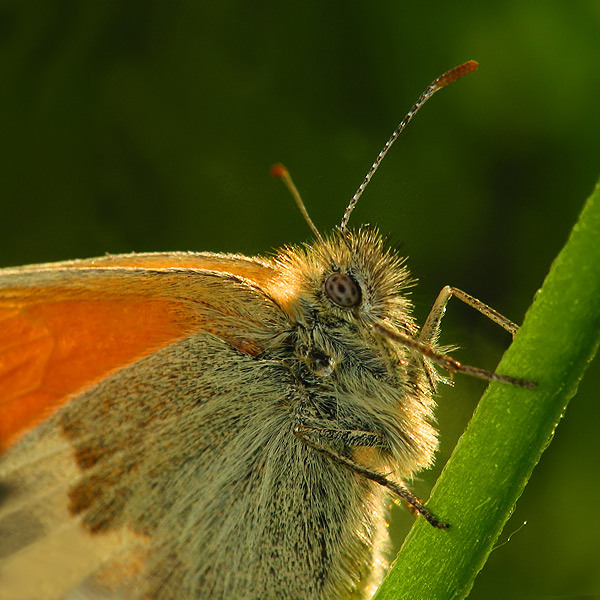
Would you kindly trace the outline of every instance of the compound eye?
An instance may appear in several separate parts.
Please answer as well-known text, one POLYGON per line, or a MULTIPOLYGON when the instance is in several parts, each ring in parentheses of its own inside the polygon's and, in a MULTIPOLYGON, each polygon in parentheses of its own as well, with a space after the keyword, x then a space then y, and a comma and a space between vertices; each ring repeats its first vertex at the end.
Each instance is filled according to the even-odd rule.
POLYGON ((334 273, 329 276, 325 282, 324 288, 326 293, 333 303, 343 308, 349 308, 357 306, 361 303, 361 291, 359 285, 350 275, 343 273, 334 273))

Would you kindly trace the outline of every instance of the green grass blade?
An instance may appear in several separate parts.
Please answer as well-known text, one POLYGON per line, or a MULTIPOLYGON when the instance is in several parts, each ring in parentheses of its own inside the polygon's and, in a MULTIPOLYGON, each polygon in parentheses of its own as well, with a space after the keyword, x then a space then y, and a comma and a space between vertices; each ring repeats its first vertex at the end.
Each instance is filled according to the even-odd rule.
POLYGON ((418 518, 386 579, 375 596, 375 600, 416 600, 457 599, 467 596, 542 454, 552 439, 554 431, 598 347, 600 339, 600 188, 598 185, 584 208, 565 246, 553 263, 546 279, 526 315, 523 325, 499 366, 498 372, 537 381, 538 387, 535 391, 492 383, 481 400, 468 427, 434 488, 428 506, 437 516, 451 523, 450 531, 435 530, 422 519, 418 518))

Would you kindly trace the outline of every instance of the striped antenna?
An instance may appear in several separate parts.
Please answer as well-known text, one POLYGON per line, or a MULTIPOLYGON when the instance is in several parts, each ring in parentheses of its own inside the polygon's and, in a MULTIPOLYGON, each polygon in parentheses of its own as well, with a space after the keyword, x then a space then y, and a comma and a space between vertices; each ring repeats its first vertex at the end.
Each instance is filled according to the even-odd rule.
POLYGON ((350 216, 364 190, 390 148, 400 134, 427 100, 439 90, 467 74, 477 69, 478 65, 477 61, 468 61, 450 70, 439 77, 429 85, 399 125, 385 144, 372 165, 360 186, 355 193, 346 209, 341 222, 340 227, 342 231, 346 230, 350 216))

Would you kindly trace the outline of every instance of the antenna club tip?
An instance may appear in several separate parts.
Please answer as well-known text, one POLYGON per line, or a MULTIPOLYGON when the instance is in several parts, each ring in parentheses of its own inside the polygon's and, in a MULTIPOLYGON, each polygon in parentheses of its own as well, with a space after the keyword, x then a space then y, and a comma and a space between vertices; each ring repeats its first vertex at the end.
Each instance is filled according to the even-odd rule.
POLYGON ((478 69, 479 63, 473 60, 470 60, 452 69, 441 76, 436 82, 438 88, 444 87, 464 76, 478 69))
POLYGON ((270 172, 272 176, 276 178, 281 179, 289 177, 289 173, 287 168, 281 164, 275 164, 271 166, 270 172))

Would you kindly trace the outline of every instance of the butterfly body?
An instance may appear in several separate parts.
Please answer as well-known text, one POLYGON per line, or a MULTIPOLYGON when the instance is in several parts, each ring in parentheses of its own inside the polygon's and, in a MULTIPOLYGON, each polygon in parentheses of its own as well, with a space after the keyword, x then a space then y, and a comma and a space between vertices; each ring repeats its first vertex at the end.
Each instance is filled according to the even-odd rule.
POLYGON ((433 421, 434 391, 441 378, 432 364, 485 379, 532 388, 534 383, 461 364, 443 353, 436 340, 449 297, 456 296, 515 335, 517 325, 458 288, 444 286, 420 331, 414 320, 406 289, 413 284, 404 263, 373 228, 348 229, 348 221, 357 201, 392 144, 420 108, 434 93, 478 67, 470 60, 438 77, 424 92, 383 147, 345 211, 340 226, 324 239, 312 222, 286 169, 277 164, 271 172, 286 183, 316 239, 312 244, 282 249, 271 259, 209 253, 132 254, 0 270, 0 600, 368 600, 385 570, 387 488, 436 528, 449 528, 403 485, 402 480, 431 465, 438 440, 433 421))
POLYGON ((16 371, 27 369, 34 339, 43 348, 44 366, 38 365, 37 389, 9 388, 16 370, 5 359, 0 381, 5 384, 4 405, 34 403, 36 394, 46 393, 42 406, 22 418, 30 431, 0 457, 0 480, 3 484, 0 525, 14 532, 0 542, 0 577, 12 578, 50 540, 67 545, 75 557, 88 556, 70 582, 57 572, 55 590, 44 598, 69 598, 74 589, 87 597, 174 599, 345 598, 367 594, 371 564, 382 559, 374 545, 385 537, 385 489, 314 449, 308 438, 364 466, 401 479, 430 464, 437 441, 431 422, 435 376, 419 355, 373 333, 374 322, 416 335, 405 290, 410 278, 400 259, 386 249, 378 233, 365 228, 355 232, 336 232, 324 242, 283 250, 272 260, 213 254, 169 254, 129 255, 4 270, 0 276, 0 307, 11 326, 38 327, 23 338, 22 349, 10 345, 10 355, 23 351, 16 371), (334 273, 349 275, 360 288, 360 306, 341 307, 324 292, 325 281, 334 273), (81 378, 71 377, 72 389, 50 384, 52 372, 69 369, 69 356, 86 353, 81 378), (90 341, 80 329, 103 333, 90 341), (78 321, 81 309, 89 313, 86 323, 78 321), (107 354, 116 364, 101 362, 107 354))

